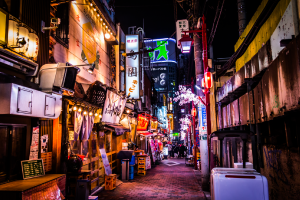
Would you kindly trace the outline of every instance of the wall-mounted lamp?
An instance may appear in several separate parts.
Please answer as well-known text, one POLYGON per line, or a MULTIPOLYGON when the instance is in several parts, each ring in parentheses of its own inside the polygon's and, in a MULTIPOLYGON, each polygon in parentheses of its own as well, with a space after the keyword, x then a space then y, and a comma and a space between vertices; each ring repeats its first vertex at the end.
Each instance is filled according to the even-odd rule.
POLYGON ((95 64, 94 62, 88 70, 89 73, 92 74, 95 68, 95 64))

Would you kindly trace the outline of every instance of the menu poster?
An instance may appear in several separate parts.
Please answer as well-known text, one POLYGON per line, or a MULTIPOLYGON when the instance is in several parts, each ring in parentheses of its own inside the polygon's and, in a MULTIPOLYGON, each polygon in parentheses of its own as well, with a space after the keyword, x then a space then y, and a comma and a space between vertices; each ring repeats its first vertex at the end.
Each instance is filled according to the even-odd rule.
POLYGON ((108 175, 112 174, 112 170, 111 170, 109 162, 106 154, 105 149, 100 149, 100 153, 102 158, 102 160, 105 170, 106 175, 108 175))
POLYGON ((30 150, 29 160, 37 160, 38 158, 39 136, 39 127, 33 127, 32 139, 31 143, 30 150))
POLYGON ((42 159, 39 159, 35 160, 27 160, 21 161, 21 165, 22 169, 23 179, 28 179, 36 177, 43 176, 45 175, 44 167, 42 159))

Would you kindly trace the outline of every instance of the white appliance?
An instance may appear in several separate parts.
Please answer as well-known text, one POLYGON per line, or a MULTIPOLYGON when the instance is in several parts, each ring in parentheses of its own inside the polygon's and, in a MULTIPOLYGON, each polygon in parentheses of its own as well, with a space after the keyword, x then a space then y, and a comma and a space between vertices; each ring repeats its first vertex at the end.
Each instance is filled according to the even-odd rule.
POLYGON ((211 172, 211 200, 239 200, 243 199, 244 200, 269 200, 268 187, 268 183, 266 177, 262 176, 261 174, 257 172, 253 169, 241 168, 214 168, 211 172))
MULTIPOLYGON (((245 164, 247 169, 253 169, 253 164, 249 162, 246 162, 245 164)), ((234 168, 243 168, 243 163, 234 163, 234 168)))

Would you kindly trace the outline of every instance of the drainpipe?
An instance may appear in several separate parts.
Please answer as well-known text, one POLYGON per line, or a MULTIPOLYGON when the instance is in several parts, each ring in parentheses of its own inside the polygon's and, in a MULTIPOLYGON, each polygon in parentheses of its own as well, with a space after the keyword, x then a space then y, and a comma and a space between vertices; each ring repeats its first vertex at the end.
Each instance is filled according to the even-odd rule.
POLYGON ((246 27, 247 23, 246 10, 245 8, 246 0, 237 0, 238 16, 239 32, 239 36, 241 35, 246 27))

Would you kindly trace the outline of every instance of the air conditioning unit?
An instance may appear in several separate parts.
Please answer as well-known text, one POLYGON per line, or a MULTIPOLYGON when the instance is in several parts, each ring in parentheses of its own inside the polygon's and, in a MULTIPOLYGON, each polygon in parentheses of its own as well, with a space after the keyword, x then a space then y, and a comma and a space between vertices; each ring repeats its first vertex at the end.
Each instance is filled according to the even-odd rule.
POLYGON ((58 63, 54 64, 46 64, 42 66, 39 72, 39 78, 40 82, 39 86, 42 91, 45 92, 53 92, 61 94, 62 93, 62 89, 65 90, 73 92, 77 74, 79 69, 79 68, 70 66, 65 63, 58 63))

